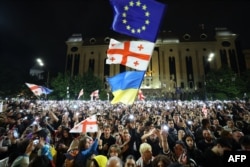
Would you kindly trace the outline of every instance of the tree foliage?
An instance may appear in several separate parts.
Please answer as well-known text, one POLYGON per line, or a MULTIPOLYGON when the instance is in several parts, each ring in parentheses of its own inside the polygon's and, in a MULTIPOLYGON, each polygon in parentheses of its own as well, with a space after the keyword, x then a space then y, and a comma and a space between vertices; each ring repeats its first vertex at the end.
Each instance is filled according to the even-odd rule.
POLYGON ((206 83, 207 83, 206 87, 208 94, 209 94, 215 98, 218 99, 225 99, 225 98, 229 99, 233 99, 243 94, 243 93, 246 89, 246 82, 244 82, 243 78, 240 76, 234 73, 230 68, 224 67, 216 71, 212 71, 207 74, 206 77, 206 83))
POLYGON ((102 83, 101 81, 98 77, 94 76, 93 72, 89 71, 90 72, 85 73, 82 75, 78 75, 71 77, 68 73, 64 74, 59 73, 57 77, 53 79, 52 78, 51 84, 53 88, 53 92, 52 94, 51 92, 50 99, 66 99, 67 97, 67 90, 69 94, 69 99, 77 99, 79 93, 82 88, 84 91, 84 93, 81 99, 89 100, 90 98, 90 94, 94 91, 98 89, 100 93, 104 92, 102 83), (68 91, 67 89, 68 86, 68 91))

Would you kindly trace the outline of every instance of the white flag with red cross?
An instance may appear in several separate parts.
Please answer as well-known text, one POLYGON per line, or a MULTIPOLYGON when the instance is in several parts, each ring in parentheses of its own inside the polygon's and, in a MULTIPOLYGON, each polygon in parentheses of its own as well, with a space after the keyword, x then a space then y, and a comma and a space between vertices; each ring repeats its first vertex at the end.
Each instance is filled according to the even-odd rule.
POLYGON ((146 97, 144 96, 142 91, 141 88, 138 92, 138 100, 143 101, 144 101, 146 97))
POLYGON ((79 123, 73 127, 70 131, 70 133, 81 133, 92 132, 96 132, 98 131, 98 127, 96 115, 93 115, 84 120, 79 123))
POLYGON ((110 39, 109 49, 107 51, 107 55, 106 64, 121 64, 137 70, 146 71, 147 68, 151 58, 154 48, 154 43, 146 41, 129 41, 121 42, 117 41, 114 39, 110 39))

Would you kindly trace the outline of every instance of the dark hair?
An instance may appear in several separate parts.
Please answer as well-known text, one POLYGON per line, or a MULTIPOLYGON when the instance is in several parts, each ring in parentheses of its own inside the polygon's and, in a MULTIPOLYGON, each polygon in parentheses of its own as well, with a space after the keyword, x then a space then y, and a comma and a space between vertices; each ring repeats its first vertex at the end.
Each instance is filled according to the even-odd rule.
POLYGON ((113 144, 109 147, 108 151, 108 155, 107 153, 108 157, 110 157, 110 152, 111 148, 115 148, 117 153, 118 153, 118 157, 122 156, 121 155, 121 147, 120 149, 119 145, 115 144, 113 144))
POLYGON ((80 140, 78 146, 78 150, 81 151, 86 149, 85 146, 88 138, 89 140, 92 139, 88 136, 85 136, 81 139, 80 140))
POLYGON ((201 122, 203 127, 204 126, 205 126, 210 123, 209 119, 205 118, 204 119, 203 118, 201 122))
POLYGON ((245 135, 241 137, 240 140, 240 144, 244 146, 249 146, 250 144, 250 135, 245 135))
POLYGON ((136 160, 134 156, 130 154, 130 155, 127 156, 124 162, 124 166, 126 164, 128 160, 133 160, 136 165, 136 160))
POLYGON ((216 140, 216 144, 220 144, 222 148, 223 147, 232 148, 232 140, 227 138, 222 137, 224 138, 219 138, 216 140))
POLYGON ((193 135, 189 134, 185 134, 183 138, 182 139, 187 149, 188 147, 188 146, 186 142, 186 140, 189 136, 190 137, 192 138, 194 142, 194 147, 195 145, 195 139, 193 135))
POLYGON ((161 161, 162 162, 164 166, 168 166, 169 165, 172 163, 169 157, 165 155, 161 154, 158 154, 154 159, 152 163, 152 167, 157 167, 159 162, 161 161))
POLYGON ((181 145, 184 149, 186 149, 186 145, 185 144, 182 140, 178 140, 175 142, 175 146, 177 144, 181 145))

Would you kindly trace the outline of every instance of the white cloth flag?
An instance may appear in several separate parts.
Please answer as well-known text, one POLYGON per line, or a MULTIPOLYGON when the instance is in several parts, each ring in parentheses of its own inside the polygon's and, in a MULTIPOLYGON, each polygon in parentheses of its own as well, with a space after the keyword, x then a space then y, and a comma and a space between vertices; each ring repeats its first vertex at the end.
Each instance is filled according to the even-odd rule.
POLYGON ((154 48, 155 43, 144 41, 129 41, 121 42, 117 41, 114 39, 110 39, 109 50, 108 48, 107 55, 106 64, 121 64, 138 70, 145 71, 147 70, 148 64, 150 61, 154 48))
POLYGON ((30 89, 33 93, 35 96, 39 96, 43 94, 43 90, 42 90, 41 86, 33 84, 27 83, 25 83, 30 89))
POLYGON ((78 98, 79 99, 84 93, 83 89, 81 89, 79 93, 78 98))
POLYGON ((92 132, 96 132, 98 131, 98 127, 96 115, 93 115, 84 120, 79 123, 73 127, 70 131, 70 133, 79 133, 92 132))
POLYGON ((146 97, 144 96, 142 90, 139 90, 138 93, 138 100, 144 101, 146 97))

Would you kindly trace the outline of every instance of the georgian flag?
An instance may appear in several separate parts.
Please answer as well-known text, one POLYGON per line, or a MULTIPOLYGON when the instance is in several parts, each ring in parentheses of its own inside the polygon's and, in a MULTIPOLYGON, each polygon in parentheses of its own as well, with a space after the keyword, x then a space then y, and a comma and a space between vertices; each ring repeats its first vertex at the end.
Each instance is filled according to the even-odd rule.
POLYGON ((138 70, 145 71, 146 71, 154 49, 154 43, 145 41, 129 41, 121 42, 117 41, 114 39, 110 39, 109 49, 107 51, 107 55, 106 64, 121 64, 138 70))
POLYGON ((98 131, 98 127, 96 115, 93 115, 84 120, 79 123, 73 127, 70 131, 70 133, 81 133, 92 132, 96 132, 98 131))
POLYGON ((138 92, 138 100, 143 101, 144 101, 146 97, 144 96, 142 91, 140 89, 138 92))
POLYGON ((27 83, 25 83, 33 93, 35 96, 39 96, 43 94, 43 90, 42 90, 41 86, 33 84, 27 83))
POLYGON ((99 97, 99 90, 96 90, 92 92, 90 96, 95 97, 99 97))

